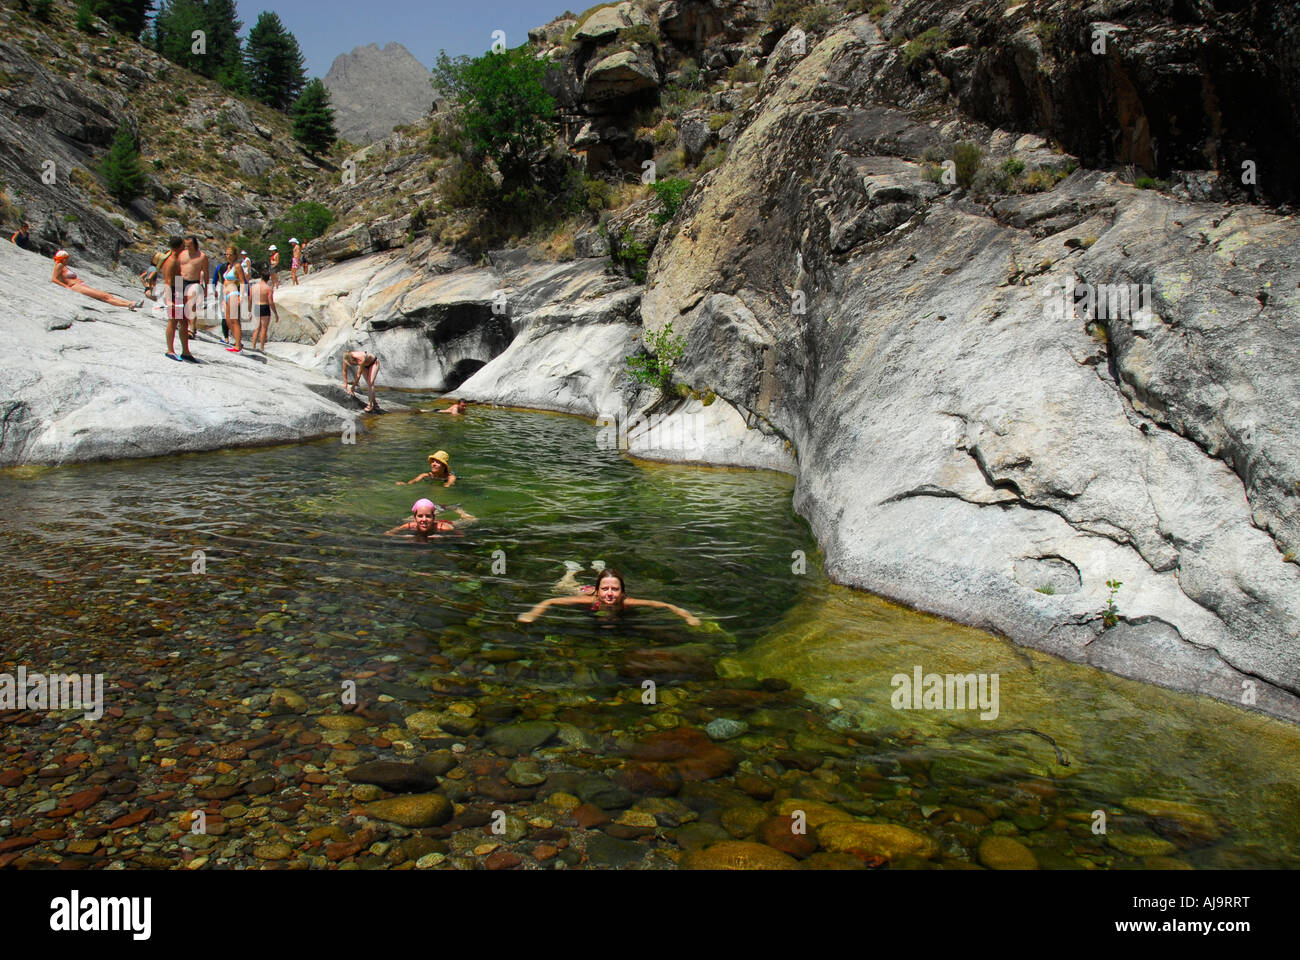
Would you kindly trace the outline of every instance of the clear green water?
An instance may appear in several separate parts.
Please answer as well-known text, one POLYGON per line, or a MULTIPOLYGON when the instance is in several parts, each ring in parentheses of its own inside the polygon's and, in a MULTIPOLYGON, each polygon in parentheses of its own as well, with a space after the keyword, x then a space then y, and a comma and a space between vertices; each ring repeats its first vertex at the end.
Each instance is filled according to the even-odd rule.
MULTIPOLYGON (((594 426, 574 418, 475 408, 468 417, 386 415, 352 446, 335 441, 122 463, 10 471, 0 477, 0 542, 7 573, 0 594, 10 625, 0 666, 58 665, 108 674, 109 703, 132 701, 112 680, 151 678, 163 706, 191 712, 286 685, 318 703, 336 695, 339 679, 394 664, 399 696, 383 698, 393 719, 430 706, 410 691, 443 678, 478 688, 481 703, 502 702, 519 716, 557 717, 622 746, 584 765, 617 768, 630 742, 665 727, 726 716, 751 722, 751 732, 726 744, 740 755, 740 772, 766 776, 781 794, 846 804, 856 815, 904 824, 939 841, 947 864, 973 859, 980 839, 996 831, 1019 838, 1049 867, 1159 867, 1154 852, 1197 866, 1288 866, 1299 850, 1300 808, 1293 793, 1300 736, 1288 725, 1075 666, 828 584, 806 526, 790 509, 793 481, 783 475, 635 463, 599 445, 594 426), (631 595, 669 600, 707 620, 695 630, 667 612, 641 610, 612 623, 571 607, 524 626, 515 617, 550 592, 566 561, 602 561, 625 572, 631 595), (918 663, 928 672, 998 672, 1001 716, 983 723, 972 712, 892 710, 889 677, 918 663), (481 519, 461 536, 422 545, 383 537, 420 495, 461 505, 481 519), (659 676, 666 703, 643 709, 625 658, 651 647, 696 656, 729 678, 659 676), (707 691, 745 685, 745 677, 785 677, 809 695, 802 703, 701 708, 707 691), (1123 801, 1135 795, 1184 802, 1216 823, 1211 836, 1190 836, 1176 820, 1138 815, 1123 801), (396 486, 423 471, 428 452, 450 450, 456 486, 396 486), (1140 837, 1123 849, 1091 831, 1090 813, 1106 809, 1111 833, 1140 837), (833 762, 809 773, 782 759, 789 748, 833 762), (1063 765, 1043 736, 989 731, 1026 728, 1053 738, 1071 763, 1063 765), (205 552, 206 573, 191 572, 194 550, 205 552), (791 572, 795 550, 807 556, 806 573, 791 572)), ((24 749, 41 749, 40 726, 21 728, 24 749)), ((643 843, 676 849, 672 830, 643 843)))

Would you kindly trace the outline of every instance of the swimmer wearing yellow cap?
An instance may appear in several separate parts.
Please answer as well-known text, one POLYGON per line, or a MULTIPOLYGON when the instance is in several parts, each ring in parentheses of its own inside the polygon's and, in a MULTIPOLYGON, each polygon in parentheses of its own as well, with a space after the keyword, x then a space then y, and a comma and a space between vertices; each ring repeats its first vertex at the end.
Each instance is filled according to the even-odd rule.
POLYGON ((456 482, 456 475, 450 471, 449 462, 449 455, 444 449, 428 455, 429 471, 421 474, 409 481, 397 481, 397 485, 408 485, 427 480, 436 482, 443 481, 442 485, 447 488, 456 482))

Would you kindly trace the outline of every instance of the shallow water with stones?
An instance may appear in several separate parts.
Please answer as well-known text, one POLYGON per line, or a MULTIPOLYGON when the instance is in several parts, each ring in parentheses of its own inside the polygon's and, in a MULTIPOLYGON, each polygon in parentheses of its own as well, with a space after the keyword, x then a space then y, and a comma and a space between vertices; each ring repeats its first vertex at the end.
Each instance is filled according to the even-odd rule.
POLYGON ((851 869, 1037 865, 1049 869, 1291 866, 1300 850, 1296 728, 1221 704, 1101 674, 828 583, 784 475, 631 462, 582 419, 476 408, 466 417, 386 415, 353 443, 329 442, 1 473, 4 637, 0 669, 104 673, 106 715, 83 724, 80 711, 1 711, 0 866, 130 867, 521 868, 739 866, 851 869), (522 625, 515 617, 549 592, 568 560, 620 567, 633 595, 670 600, 706 620, 698 629, 663 611, 638 610, 614 622, 571 607, 522 625), (974 710, 895 711, 891 676, 927 672, 998 672, 999 717, 982 721, 974 710), (383 537, 422 495, 462 506, 480 519, 458 536, 423 545, 383 537), (450 489, 395 485, 423 471, 427 453, 446 448, 460 481, 450 489), (413 765, 373 768, 372 783, 352 783, 347 772, 376 760, 413 765), (791 811, 803 810, 808 832, 793 833, 791 811))

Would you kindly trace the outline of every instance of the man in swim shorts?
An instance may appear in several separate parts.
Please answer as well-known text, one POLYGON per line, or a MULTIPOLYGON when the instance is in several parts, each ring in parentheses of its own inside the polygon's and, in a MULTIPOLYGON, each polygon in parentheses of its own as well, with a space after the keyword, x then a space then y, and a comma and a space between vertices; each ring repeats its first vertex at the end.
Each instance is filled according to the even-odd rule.
POLYGON ((171 359, 181 361, 198 362, 189 351, 189 330, 186 315, 185 292, 181 272, 180 257, 184 247, 184 241, 179 237, 173 237, 170 242, 170 252, 163 262, 161 271, 164 288, 164 300, 167 318, 166 337, 167 349, 166 356, 171 359), (174 352, 174 340, 179 320, 182 352, 179 356, 174 352))
POLYGON ((189 337, 197 336, 198 297, 201 287, 202 301, 206 305, 208 293, 209 272, 210 268, 207 255, 199 248, 197 236, 191 235, 185 238, 184 249, 179 257, 179 264, 183 285, 183 301, 185 308, 185 318, 189 323, 189 337))

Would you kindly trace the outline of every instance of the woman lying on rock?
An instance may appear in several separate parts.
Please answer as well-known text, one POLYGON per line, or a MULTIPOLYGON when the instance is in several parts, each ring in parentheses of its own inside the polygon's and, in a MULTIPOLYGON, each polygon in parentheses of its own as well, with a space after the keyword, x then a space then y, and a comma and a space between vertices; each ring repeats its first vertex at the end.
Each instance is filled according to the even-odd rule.
POLYGON ((525 623, 532 623, 548 608, 554 606, 585 606, 592 612, 607 611, 618 616, 628 607, 652 607, 666 609, 681 617, 691 626, 699 626, 702 621, 684 609, 663 601, 640 599, 627 596, 622 574, 611 568, 606 568, 600 573, 596 586, 596 600, 592 600, 590 596, 576 595, 550 598, 539 603, 526 613, 519 615, 518 620, 525 623))
POLYGON ((83 295, 114 306, 125 307, 134 310, 143 305, 144 301, 130 301, 112 294, 91 287, 78 278, 77 274, 67 265, 71 256, 64 250, 59 250, 54 254, 55 267, 51 278, 53 282, 83 295))
MULTIPOLYGON (((457 530, 457 524, 450 521, 436 520, 435 515, 437 508, 433 501, 423 498, 414 503, 412 509, 413 519, 387 531, 385 535, 389 536, 403 534, 418 541, 427 541, 439 533, 447 533, 457 530)), ((464 522, 460 526, 465 526, 477 519, 458 505, 454 507, 464 522)))

